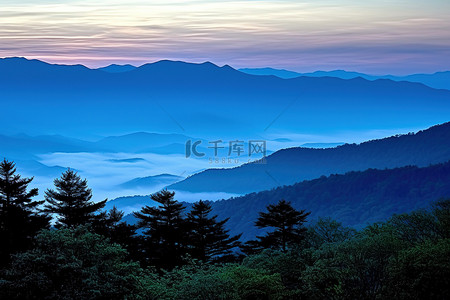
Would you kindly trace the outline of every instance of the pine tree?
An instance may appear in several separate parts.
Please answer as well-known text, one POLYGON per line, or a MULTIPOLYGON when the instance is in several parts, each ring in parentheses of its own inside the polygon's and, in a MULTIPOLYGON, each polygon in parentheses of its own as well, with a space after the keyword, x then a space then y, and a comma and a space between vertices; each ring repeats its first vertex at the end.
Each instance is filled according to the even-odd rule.
POLYGON ((286 253, 289 244, 297 244, 305 239, 305 235, 307 230, 303 224, 306 222, 306 218, 310 213, 304 210, 298 211, 293 208, 290 203, 284 200, 280 200, 276 205, 267 205, 267 212, 260 212, 257 220, 254 224, 259 228, 273 228, 275 229, 264 236, 258 236, 258 244, 264 248, 270 248, 279 249, 286 253))
POLYGON ((228 234, 229 230, 226 230, 224 227, 229 218, 225 219, 221 221, 217 221, 217 215, 209 217, 212 210, 210 203, 201 200, 193 204, 192 210, 188 213, 187 222, 188 220, 189 236, 188 241, 190 248, 190 252, 193 257, 205 261, 210 261, 214 259, 223 260, 232 257, 232 249, 239 246, 240 244, 238 240, 242 234, 232 237, 228 234))
POLYGON ((40 213, 37 208, 44 201, 33 201, 32 198, 38 195, 38 189, 35 188, 27 191, 29 185, 34 178, 22 178, 16 171, 15 164, 4 159, 0 164, 0 259, 0 266, 5 265, 9 260, 10 254, 20 251, 26 250, 31 244, 32 239, 37 233, 40 230, 48 227, 50 218, 46 215, 40 213))
POLYGON ((45 200, 49 203, 45 205, 45 211, 51 213, 57 214, 58 216, 57 227, 66 227, 73 228, 80 225, 92 224, 103 216, 95 213, 99 210, 104 207, 107 200, 105 200, 95 203, 91 201, 92 195, 92 190, 88 188, 87 181, 86 179, 82 180, 78 174, 72 170, 68 169, 60 178, 54 180, 54 184, 57 190, 48 189, 45 194, 45 200))
POLYGON ((115 206, 107 212, 103 212, 98 215, 99 219, 94 222, 94 229, 95 233, 100 234, 110 239, 111 242, 119 244, 127 250, 131 258, 136 259, 138 258, 138 237, 136 236, 136 232, 137 226, 131 225, 123 221, 122 220, 125 212, 118 210, 115 206))
POLYGON ((185 207, 173 198, 176 193, 163 190, 159 192, 151 195, 151 199, 161 204, 157 207, 144 206, 141 211, 133 214, 139 219, 138 227, 147 229, 143 232, 145 236, 145 242, 143 248, 143 262, 160 268, 169 269, 182 264, 182 256, 186 253, 184 244, 186 235, 186 223, 182 215, 185 207))
POLYGON ((126 251, 117 244, 111 242, 100 235, 91 232, 85 227, 81 226, 74 229, 65 228, 58 230, 43 230, 35 239, 34 247, 26 252, 13 255, 11 267, 4 270, 0 282, 0 299, 10 300, 45 299, 109 299, 113 300, 124 299, 157 299, 148 295, 149 291, 145 286, 147 276, 137 263, 128 260, 126 251))

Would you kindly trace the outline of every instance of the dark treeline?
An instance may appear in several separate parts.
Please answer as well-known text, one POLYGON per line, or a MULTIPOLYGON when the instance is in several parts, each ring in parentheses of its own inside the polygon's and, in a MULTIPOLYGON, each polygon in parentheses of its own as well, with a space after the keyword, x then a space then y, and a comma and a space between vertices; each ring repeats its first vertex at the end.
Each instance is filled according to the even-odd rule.
POLYGON ((319 178, 256 193, 252 193, 230 199, 217 201, 212 204, 213 210, 219 217, 230 217, 227 226, 231 234, 237 234, 243 232, 242 240, 250 239, 259 233, 259 229, 252 225, 258 215, 258 211, 264 210, 266 206, 280 199, 291 202, 292 206, 299 210, 307 208, 311 212, 310 221, 319 217, 330 217, 341 222, 345 225, 361 229, 369 224, 387 220, 393 215, 428 206, 432 200, 436 200, 450 195, 450 162, 420 168, 413 166, 384 170, 371 169, 338 175, 323 176, 319 178))
POLYGON ((329 218, 322 218, 306 227, 309 211, 294 209, 289 202, 280 199, 278 203, 269 205, 260 213, 254 225, 265 230, 265 234, 244 243, 239 242, 240 235, 231 236, 226 228, 228 219, 220 220, 212 214, 210 202, 198 201, 188 210, 175 199, 175 193, 166 190, 153 194, 152 199, 161 204, 157 207, 146 206, 134 215, 139 219, 138 225, 130 225, 121 221, 123 213, 114 208, 109 211, 103 211, 106 200, 97 203, 91 202, 92 192, 76 172, 69 170, 53 182, 55 187, 44 192, 44 201, 33 201, 38 191, 28 187, 33 178, 22 178, 16 171, 13 163, 4 160, 0 166, 0 299, 446 299, 449 293, 450 269, 450 200, 438 200, 428 208, 393 216, 386 222, 376 223, 358 231, 329 218))

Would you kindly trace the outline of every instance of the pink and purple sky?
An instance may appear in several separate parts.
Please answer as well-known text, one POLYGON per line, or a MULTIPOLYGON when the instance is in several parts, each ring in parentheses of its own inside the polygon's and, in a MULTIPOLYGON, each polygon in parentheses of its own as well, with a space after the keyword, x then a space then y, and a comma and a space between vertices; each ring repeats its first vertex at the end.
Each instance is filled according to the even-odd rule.
POLYGON ((181 60, 192 62, 210 61, 219 65, 228 64, 236 68, 249 67, 272 67, 304 72, 341 69, 376 74, 391 74, 432 73, 438 71, 450 70, 450 0, 442 0, 266 0, 225 1, 221 0, 162 0, 158 1, 128 0, 0 0, 0 57, 20 56, 39 59, 54 63, 74 64, 79 63, 92 67, 99 67, 113 63, 138 65, 163 59, 181 60))

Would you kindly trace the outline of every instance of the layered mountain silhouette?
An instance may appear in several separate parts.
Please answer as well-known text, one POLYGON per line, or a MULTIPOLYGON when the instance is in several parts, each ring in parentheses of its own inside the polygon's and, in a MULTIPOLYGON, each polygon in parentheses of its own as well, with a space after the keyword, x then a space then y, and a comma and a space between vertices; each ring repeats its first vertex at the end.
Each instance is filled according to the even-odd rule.
MULTIPOLYGON (((104 161, 114 164, 119 168, 119 163, 124 169, 124 173, 132 165, 147 161, 143 158, 139 156, 144 153, 148 154, 175 155, 184 159, 185 153, 185 145, 186 141, 194 138, 179 134, 166 134, 139 132, 118 136, 111 136, 99 139, 96 141, 90 141, 57 135, 46 135, 32 136, 24 134, 10 135, 0 135, 0 159, 6 158, 15 161, 19 170, 30 176, 58 177, 68 167, 73 167, 73 163, 69 159, 63 162, 63 166, 54 165, 50 160, 49 166, 42 163, 42 158, 54 154, 70 153, 75 155, 90 154, 98 153, 97 159, 101 159, 102 155, 106 155, 104 161), (120 153, 120 158, 114 158, 113 153, 120 153)), ((182 179, 173 180, 174 179, 159 182, 158 184, 168 185, 182 179)), ((130 173, 130 179, 137 175, 130 173)), ((199 150, 204 151, 200 146, 199 150)), ((126 187, 131 188, 129 184, 126 187)))
POLYGON ((346 143, 304 143, 306 144, 302 144, 301 147, 308 148, 331 148, 343 145, 346 143))
POLYGON ((404 76, 382 75, 372 75, 356 72, 350 72, 342 70, 326 71, 317 71, 309 73, 301 73, 282 69, 266 68, 244 68, 239 70, 245 73, 255 75, 273 75, 282 78, 288 79, 302 76, 315 77, 334 77, 344 79, 351 79, 359 77, 369 80, 386 79, 397 81, 405 81, 422 83, 433 88, 450 90, 450 71, 438 72, 431 74, 415 74, 404 76))
POLYGON ((135 178, 120 185, 121 188, 129 189, 138 188, 151 188, 159 185, 166 186, 175 182, 179 181, 183 179, 183 177, 175 175, 169 174, 158 174, 160 175, 155 175, 151 176, 135 178))
POLYGON ((131 71, 135 69, 136 69, 136 67, 132 65, 128 64, 122 65, 114 64, 112 64, 105 67, 98 68, 97 70, 99 70, 111 73, 119 73, 131 71))
POLYGON ((0 135, 1 153, 3 155, 17 158, 23 157, 30 158, 37 154, 60 152, 106 152, 147 153, 170 154, 185 154, 185 144, 187 140, 199 140, 180 134, 165 134, 141 132, 136 133, 102 138, 96 141, 88 141, 80 139, 70 138, 59 135, 46 135, 32 136, 24 134, 12 135, 0 135))
POLYGON ((30 159, 35 158, 37 154, 56 152, 80 152, 104 150, 106 149, 97 148, 94 143, 89 142, 77 139, 69 138, 58 135, 49 135, 31 136, 23 134, 9 136, 5 135, 0 135, 0 143, 1 145, 0 154, 11 159, 30 159))
POLYGON ((277 202, 281 199, 289 200, 296 209, 304 209, 311 212, 309 221, 313 221, 319 217, 330 217, 346 225, 361 228, 372 223, 386 220, 394 214, 404 213, 429 206, 431 202, 444 198, 450 197, 450 162, 421 168, 413 166, 383 170, 370 169, 363 172, 350 172, 343 175, 332 175, 298 183, 291 186, 282 187, 272 190, 249 194, 242 197, 213 202, 213 213, 218 214, 220 218, 229 218, 228 227, 233 234, 244 232, 243 239, 251 239, 263 233, 254 226, 259 211, 265 211, 266 206, 277 202))
MULTIPOLYGON (((311 222, 320 217, 330 217, 346 225, 361 228, 372 223, 386 220, 394 214, 406 213, 418 209, 428 207, 431 202, 444 198, 450 197, 450 162, 424 167, 408 166, 399 168, 379 170, 371 169, 364 171, 354 171, 339 175, 323 176, 317 179, 301 182, 291 185, 234 198, 212 202, 213 214, 217 214, 219 219, 229 218, 227 226, 231 234, 243 233, 242 240, 254 239, 256 235, 261 235, 265 231, 257 229, 254 225, 260 211, 265 211, 267 205, 275 203, 282 199, 290 201, 295 209, 303 209, 312 212, 307 221, 311 222)), ((152 202, 148 196, 138 196, 136 197, 124 197, 112 201, 108 205, 125 206, 128 210, 131 206, 137 211, 144 205, 159 205, 152 202)), ((132 224, 137 221, 132 215, 128 215, 123 219, 132 224)), ((191 207, 191 203, 184 203, 187 208, 191 207)))
POLYGON ((268 156, 265 163, 251 163, 230 169, 209 169, 189 177, 182 181, 169 186, 169 189, 180 190, 192 192, 210 192, 247 193, 288 185, 304 180, 317 178, 323 175, 340 174, 351 171, 365 170, 369 168, 383 169, 414 165, 423 167, 432 164, 441 163, 450 160, 450 122, 418 132, 365 142, 360 144, 347 144, 333 148, 321 149, 301 148, 303 147, 284 149, 276 152, 268 156))
POLYGON ((191 140, 194 138, 179 134, 164 134, 140 132, 118 136, 110 136, 100 140, 95 143, 95 147, 106 149, 114 149, 115 152, 124 152, 141 153, 145 152, 152 153, 170 154, 174 153, 183 154, 185 153, 185 144, 187 140, 191 140), (181 145, 181 147, 174 147, 174 145, 181 145), (166 151, 161 151, 165 149, 166 151))
MULTIPOLYGON (((153 200, 147 196, 146 197, 142 196, 130 196, 128 197, 120 197, 106 202, 105 208, 103 209, 107 211, 115 207, 125 212, 132 212, 140 210, 144 205, 153 206, 157 206, 161 204, 153 200)), ((136 219, 131 215, 124 216, 124 220, 128 220, 129 223, 136 223, 136 219)))
POLYGON ((0 59, 0 99, 3 114, 0 125, 11 132, 50 133, 81 137, 88 132, 93 135, 111 135, 120 132, 177 132, 191 136, 200 136, 206 140, 262 136, 268 134, 275 135, 279 132, 288 133, 328 134, 338 131, 360 131, 378 129, 411 128, 422 128, 447 121, 450 110, 450 91, 433 89, 421 84, 388 80, 370 81, 362 78, 344 79, 328 77, 301 77, 290 79, 282 79, 275 76, 258 76, 246 74, 227 66, 220 67, 210 63, 195 64, 171 61, 162 61, 142 66, 126 72, 106 72, 102 70, 93 70, 80 65, 73 66, 53 65, 40 61, 21 58, 0 59))

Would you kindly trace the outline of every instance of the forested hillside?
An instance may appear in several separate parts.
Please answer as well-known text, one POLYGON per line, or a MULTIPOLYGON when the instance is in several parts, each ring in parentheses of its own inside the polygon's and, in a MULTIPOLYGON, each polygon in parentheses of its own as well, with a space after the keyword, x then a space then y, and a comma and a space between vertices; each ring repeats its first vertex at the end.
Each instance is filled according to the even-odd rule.
POLYGON ((280 186, 293 184, 304 180, 317 178, 323 175, 342 174, 351 171, 363 171, 369 168, 375 168, 379 169, 400 167, 410 165, 415 165, 423 167, 431 164, 442 163, 450 160, 450 123, 444 123, 419 132, 385 138, 366 142, 359 144, 349 144, 327 149, 293 148, 280 150, 268 156, 265 163, 252 163, 229 169, 209 169, 194 175, 178 183, 171 185, 168 189, 181 190, 193 192, 219 191, 233 193, 245 193, 261 191, 280 186))
MULTIPOLYGON (((394 215, 383 223, 371 224, 360 230, 356 230, 328 217, 311 222, 309 208, 295 209, 289 201, 279 200, 262 208, 252 207, 258 214, 254 226, 265 229, 265 233, 243 244, 239 235, 232 235, 225 226, 229 219, 220 220, 213 212, 210 203, 198 200, 187 212, 183 204, 174 199, 174 193, 166 190, 153 194, 151 198, 159 205, 144 207, 133 215, 140 221, 134 226, 121 222, 123 215, 117 208, 102 213, 105 201, 95 203, 91 201, 92 191, 88 188, 87 181, 70 169, 54 182, 55 188, 45 191, 45 201, 33 201, 39 190, 28 187, 34 179, 21 177, 16 171, 13 163, 4 160, 0 166, 0 299, 36 299, 248 299, 446 299, 449 292, 450 264, 450 200, 430 201, 429 205, 406 214, 394 215), (57 218, 51 226, 49 213, 57 218)), ((448 179, 444 173, 449 173, 447 164, 421 169, 414 167, 390 170, 396 177, 415 184, 420 188, 434 189, 448 179), (437 180, 436 186, 419 184, 418 175, 437 180)), ((367 173, 381 187, 384 182, 374 179, 390 177, 370 170, 336 177, 364 178, 367 173)), ((385 180, 386 189, 394 189, 389 180, 385 180)), ((360 184, 368 184, 368 180, 359 180, 360 184)), ((401 188, 392 192, 402 195, 401 188)), ((354 190, 351 185, 341 189, 354 190)))
MULTIPOLYGON (((242 240, 251 239, 263 232, 253 226, 259 212, 267 205, 282 199, 289 200, 296 209, 305 209, 311 212, 309 219, 313 220, 319 217, 328 216, 341 222, 345 225, 361 228, 371 223, 385 220, 395 213, 402 213, 426 206, 434 199, 450 196, 450 162, 420 168, 415 166, 381 170, 371 169, 364 171, 353 171, 345 174, 325 176, 315 179, 256 193, 252 193, 239 197, 212 202, 213 213, 218 215, 219 219, 230 218, 226 226, 233 235, 243 232, 242 240)), ((114 205, 128 207, 133 206, 138 209, 138 202, 142 205, 154 205, 148 196, 122 197, 114 201, 114 205)), ((130 214, 124 219, 133 225, 136 221, 130 214)), ((191 203, 185 203, 186 207, 190 209, 191 203)), ((174 195, 180 201, 184 200, 174 195)))
POLYGON ((385 220, 395 213, 401 213, 427 206, 432 200, 450 196, 450 162, 422 168, 411 166, 393 169, 381 170, 370 169, 363 172, 350 172, 343 175, 332 175, 309 181, 305 181, 292 185, 230 199, 212 202, 213 212, 221 218, 230 218, 227 226, 233 234, 244 232, 242 239, 250 239, 261 232, 253 226, 259 212, 267 205, 283 199, 291 202, 294 208, 311 211, 310 220, 328 216, 346 225, 361 228, 374 222, 385 220))

